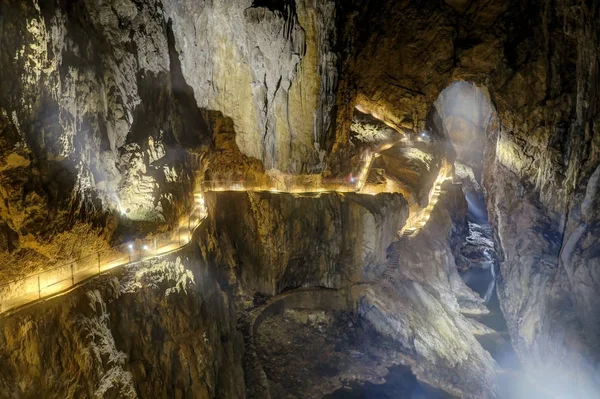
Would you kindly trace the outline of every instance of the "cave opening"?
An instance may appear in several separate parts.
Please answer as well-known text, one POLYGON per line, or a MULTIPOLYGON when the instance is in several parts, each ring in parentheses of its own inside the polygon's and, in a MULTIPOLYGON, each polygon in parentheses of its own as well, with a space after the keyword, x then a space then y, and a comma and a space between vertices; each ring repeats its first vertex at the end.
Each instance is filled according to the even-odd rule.
POLYGON ((433 126, 447 136, 455 154, 455 172, 457 181, 461 183, 467 204, 467 219, 469 227, 469 236, 462 252, 464 265, 458 265, 462 276, 468 286, 483 297, 486 303, 491 300, 495 284, 494 251, 487 211, 483 183, 484 155, 488 134, 491 127, 490 120, 494 117, 495 111, 486 89, 478 86, 473 83, 460 80, 452 83, 441 92, 434 104, 434 117, 433 126))
POLYGON ((496 135, 498 127, 496 111, 487 89, 470 82, 460 80, 452 83, 441 92, 434 104, 433 126, 447 137, 455 154, 454 164, 456 180, 462 185, 462 189, 467 205, 467 215, 468 231, 466 239, 461 245, 457 262, 457 267, 464 282, 483 299, 490 313, 477 318, 482 322, 499 333, 496 335, 480 337, 480 342, 504 368, 513 369, 520 366, 511 344, 505 319, 501 309, 496 290, 498 259, 495 249, 492 228, 489 222, 484 184, 484 173, 486 148, 496 135))

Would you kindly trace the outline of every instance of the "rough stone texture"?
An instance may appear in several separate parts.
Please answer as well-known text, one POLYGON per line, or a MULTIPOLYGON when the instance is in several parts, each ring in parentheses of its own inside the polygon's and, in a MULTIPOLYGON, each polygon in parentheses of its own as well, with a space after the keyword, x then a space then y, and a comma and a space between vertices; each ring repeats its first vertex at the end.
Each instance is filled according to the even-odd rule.
POLYGON ((481 225, 473 223, 469 223, 469 234, 461 246, 456 261, 457 268, 460 272, 464 272, 472 268, 481 268, 493 266, 496 256, 491 228, 486 225, 481 225))
MULTIPOLYGON (((460 397, 477 398, 494 396, 496 364, 476 340, 473 333, 485 329, 466 319, 461 313, 472 315, 487 313, 482 299, 465 285, 458 275, 453 254, 457 252, 468 231, 466 224, 466 204, 459 185, 447 185, 449 193, 444 195, 426 228, 413 239, 392 244, 391 254, 385 252, 398 226, 406 216, 406 202, 397 196, 322 195, 317 198, 295 198, 289 195, 271 194, 219 193, 209 197, 209 229, 199 239, 203 254, 222 274, 221 281, 227 281, 243 307, 252 307, 260 296, 278 294, 288 289, 303 286, 336 288, 352 287, 345 298, 340 292, 342 304, 354 300, 360 317, 372 325, 374 330, 393 341, 399 352, 397 360, 411 367, 419 379, 460 397), (387 231, 391 233, 376 239, 376 235, 387 231), (374 241, 378 246, 364 245, 374 241)), ((259 389, 262 372, 255 372, 255 366, 247 365, 245 369, 256 377, 246 377, 255 397, 275 396, 276 387, 266 391, 259 389)), ((334 376, 319 387, 313 387, 317 392, 340 383, 334 376)), ((296 307, 312 309, 319 301, 294 302, 296 307)), ((285 386, 298 384, 280 376, 274 379, 285 386)), ((306 298, 316 299, 319 294, 313 293, 306 298)), ((306 390, 306 395, 314 395, 313 390, 306 390)), ((279 306, 269 310, 286 310, 279 306)))
POLYGON ((406 220, 407 214, 406 202, 401 196, 388 194, 375 196, 324 194, 317 198, 297 197, 287 194, 253 193, 217 193, 209 195, 209 232, 202 244, 204 253, 218 265, 232 284, 252 295, 257 291, 269 295, 277 294, 286 289, 304 286, 342 287, 368 280, 381 273, 386 263, 386 249, 406 220))
POLYGON ((423 208, 427 206, 431 190, 442 169, 447 163, 430 146, 419 143, 398 143, 387 150, 382 151, 373 163, 373 168, 382 170, 388 180, 393 182, 401 193, 408 201, 411 207, 411 211, 417 207, 423 208))
MULTIPOLYGON (((349 3, 348 8, 356 10, 346 24, 346 32, 359 31, 358 35, 344 34, 350 48, 341 79, 338 103, 343 115, 351 115, 356 104, 399 126, 419 131, 435 124, 428 116, 430 108, 440 93, 452 82, 460 79, 473 82, 489 92, 497 113, 489 123, 484 172, 488 209, 500 256, 499 295, 513 342, 528 374, 537 378, 538 385, 548 384, 563 396, 588 397, 599 389, 597 334, 598 328, 597 296, 600 289, 597 283, 598 258, 593 249, 598 238, 595 172, 599 166, 598 100, 598 19, 600 8, 596 2, 552 1, 500 1, 446 2, 421 2, 399 1, 349 3)), ((344 143, 349 129, 339 122, 337 139, 344 143)))
POLYGON ((597 368, 600 352, 596 343, 600 319, 597 310, 599 286, 597 246, 599 233, 598 226, 597 178, 600 165, 598 117, 598 27, 599 5, 593 2, 586 5, 559 1, 556 5, 545 4, 545 15, 535 18, 531 28, 535 36, 515 43, 519 50, 509 62, 518 63, 525 57, 530 60, 508 82, 498 106, 502 129, 495 147, 488 145, 485 184, 488 194, 488 207, 501 251, 499 295, 513 341, 527 371, 539 382, 546 381, 547 388, 562 396, 595 397, 600 387, 600 374, 597 368), (528 87, 526 99, 516 94, 523 91, 528 87))
POLYGON ((187 251, 177 255, 129 267, 117 277, 105 276, 68 294, 4 318, 0 336, 0 398, 25 397, 66 398, 100 397, 104 398, 169 397, 220 398, 245 398, 241 360, 243 347, 241 337, 235 328, 235 319, 231 302, 205 268, 198 266, 187 251))
POLYGON ((129 230, 147 230, 173 223, 190 208, 196 173, 206 168, 198 159, 208 144, 227 144, 220 140, 209 142, 217 112, 231 127, 238 148, 233 162, 253 157, 263 163, 264 168, 303 173, 322 170, 327 146, 335 129, 332 122, 338 75, 336 52, 336 11, 334 2, 288 1, 197 2, 109 0, 75 2, 4 1, 0 7, 2 54, 0 60, 0 163, 1 259, 5 264, 18 263, 28 265, 20 270, 6 270, 7 278, 37 270, 45 262, 67 261, 105 247, 119 225, 129 230), (87 242, 83 253, 74 248, 78 237, 87 242))
MULTIPOLYGON (((71 258, 105 247, 121 224, 115 214, 129 210, 125 219, 159 225, 174 222, 189 206, 196 171, 204 172, 207 166, 191 154, 204 154, 203 145, 215 147, 207 159, 226 165, 219 170, 226 176, 275 167, 289 172, 316 171, 327 165, 334 174, 343 171, 353 152, 348 147, 355 107, 405 134, 430 131, 434 145, 447 145, 442 114, 431 111, 438 96, 452 81, 472 81, 488 94, 496 111, 488 124, 483 184, 499 257, 499 295, 513 342, 527 372, 562 396, 589 397, 599 387, 597 333, 600 327, 598 262, 599 228, 598 180, 600 157, 598 60, 600 6, 594 1, 557 0, 337 1, 111 1, 10 1, 0 3, 0 247, 1 279, 34 271, 47 263, 71 258), (227 172, 227 166, 236 164, 236 172, 227 172)), ((269 255, 264 262, 250 247, 236 253, 230 242, 249 238, 247 232, 232 226, 221 226, 223 240, 203 243, 225 267, 224 275, 242 277, 251 289, 274 293, 289 286, 357 281, 365 258, 353 239, 340 242, 326 236, 344 220, 341 206, 330 200, 331 219, 317 220, 311 205, 301 214, 312 218, 306 229, 329 244, 322 260, 305 243, 289 258, 276 252, 284 245, 295 246, 281 231, 297 231, 282 224, 284 211, 249 198, 240 202, 244 215, 231 204, 225 208, 253 232, 276 237, 262 240, 269 255), (341 259, 348 247, 350 269, 341 259), (234 265, 246 255, 252 264, 234 265)), ((444 295, 444 300, 421 301, 440 313, 465 342, 442 349, 444 359, 470 342, 456 318, 453 298, 444 295)), ((480 355, 469 352, 474 367, 461 369, 482 385, 490 379, 480 355)), ((384 292, 412 292, 422 292, 400 280, 384 292)), ((350 228, 360 230, 360 214, 372 225, 372 217, 359 213, 350 228)), ((472 130, 470 124, 460 122, 460 134, 472 130)), ((438 373, 434 379, 441 385, 447 383, 438 373)), ((421 352, 431 357, 427 344, 421 352)))
POLYGON ((67 5, 63 2, 11 1, 0 4, 2 58, 0 72, 0 117, 1 139, 0 170, 1 194, 2 264, 21 264, 20 270, 5 269, 2 274, 10 276, 30 272, 59 260, 70 260, 102 248, 113 238, 119 213, 125 212, 121 225, 133 222, 172 224, 189 208, 197 161, 181 148, 200 148, 203 133, 195 127, 202 121, 181 77, 172 41, 159 4, 103 1, 84 1, 67 5), (186 119, 196 119, 194 124, 180 123, 186 119))
POLYGON ((258 349, 261 362, 270 381, 271 398, 312 398, 319 399, 352 381, 372 382, 379 384, 384 383, 389 369, 403 355, 393 341, 382 339, 376 331, 357 315, 343 312, 329 312, 314 310, 290 310, 281 315, 272 316, 261 323, 257 333, 258 349))
POLYGON ((473 326, 461 313, 474 314, 487 312, 480 297, 469 289, 459 277, 453 255, 453 247, 463 240, 465 232, 455 229, 466 216, 466 208, 460 187, 450 187, 449 192, 437 205, 427 226, 415 237, 404 238, 392 245, 388 267, 379 284, 368 288, 361 302, 360 314, 373 325, 377 331, 399 343, 407 354, 413 372, 419 379, 459 397, 466 398, 478 398, 495 397, 495 383, 496 363, 475 339, 473 326))
POLYGON ((164 1, 165 17, 171 20, 184 76, 193 89, 199 107, 221 111, 233 119, 237 134, 236 142, 244 154, 262 160, 266 169, 274 168, 299 172, 321 167, 328 135, 333 127, 331 122, 337 84, 337 57, 333 50, 336 38, 335 25, 335 2, 302 0, 294 1, 237 1, 220 0, 208 3, 191 1, 164 1))

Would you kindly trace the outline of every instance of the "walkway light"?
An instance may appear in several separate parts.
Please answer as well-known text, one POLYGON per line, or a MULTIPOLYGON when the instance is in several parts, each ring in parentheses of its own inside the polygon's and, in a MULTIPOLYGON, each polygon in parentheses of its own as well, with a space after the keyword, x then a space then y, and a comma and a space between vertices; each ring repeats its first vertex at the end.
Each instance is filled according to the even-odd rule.
POLYGON ((430 139, 430 135, 429 132, 425 131, 423 131, 418 135, 417 140, 420 141, 428 141, 430 139))
POLYGON ((143 248, 143 250, 148 250, 149 249, 148 245, 144 245, 143 248))
POLYGON ((129 243, 131 244, 129 244, 126 246, 130 249, 128 250, 133 250, 134 247, 133 244, 129 243))

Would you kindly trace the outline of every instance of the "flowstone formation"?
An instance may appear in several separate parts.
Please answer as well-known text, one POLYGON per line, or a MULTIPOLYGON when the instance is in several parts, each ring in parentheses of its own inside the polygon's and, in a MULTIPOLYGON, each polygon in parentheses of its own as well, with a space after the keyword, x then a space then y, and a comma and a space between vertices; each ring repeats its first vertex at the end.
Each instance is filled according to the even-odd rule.
POLYGON ((600 162, 599 103, 600 5, 593 1, 549 0, 401 0, 213 0, 81 0, 5 0, 0 7, 0 297, 14 286, 32 295, 23 309, 0 309, 0 397, 61 397, 342 398, 354 395, 402 394, 475 398, 597 397, 600 390, 599 312, 600 162), (99 260, 98 253, 120 247, 127 264, 93 280, 73 284, 58 296, 42 301, 40 272, 61 265, 67 272, 83 256, 99 260), (147 243, 186 224, 185 231, 161 257, 147 243), (190 219, 197 198, 206 199, 206 219, 194 230, 190 219), (293 358, 305 344, 313 350, 293 358))
POLYGON ((239 161, 248 156, 262 161, 264 168, 301 173, 323 170, 324 151, 332 133, 332 112, 337 77, 335 45, 335 4, 329 1, 314 7, 305 4, 220 1, 206 5, 191 1, 179 2, 86 1, 75 4, 32 1, 3 3, 1 7, 3 60, 0 75, 0 127, 2 131, 2 255, 6 265, 18 261, 27 266, 19 271, 5 270, 7 278, 40 269, 40 259, 50 262, 69 260, 104 248, 113 237, 118 224, 145 231, 171 225, 189 209, 195 182, 202 175, 204 154, 211 143, 214 112, 233 121, 239 161), (79 250, 76 241, 87 238, 89 252, 79 250))

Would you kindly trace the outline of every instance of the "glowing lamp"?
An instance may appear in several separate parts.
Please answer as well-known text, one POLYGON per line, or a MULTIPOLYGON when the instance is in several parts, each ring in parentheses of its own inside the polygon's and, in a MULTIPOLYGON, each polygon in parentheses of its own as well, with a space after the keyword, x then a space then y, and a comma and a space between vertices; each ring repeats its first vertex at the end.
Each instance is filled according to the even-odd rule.
POLYGON ((420 133, 418 137, 418 140, 423 141, 425 141, 429 139, 430 137, 429 133, 426 131, 424 131, 420 133))

